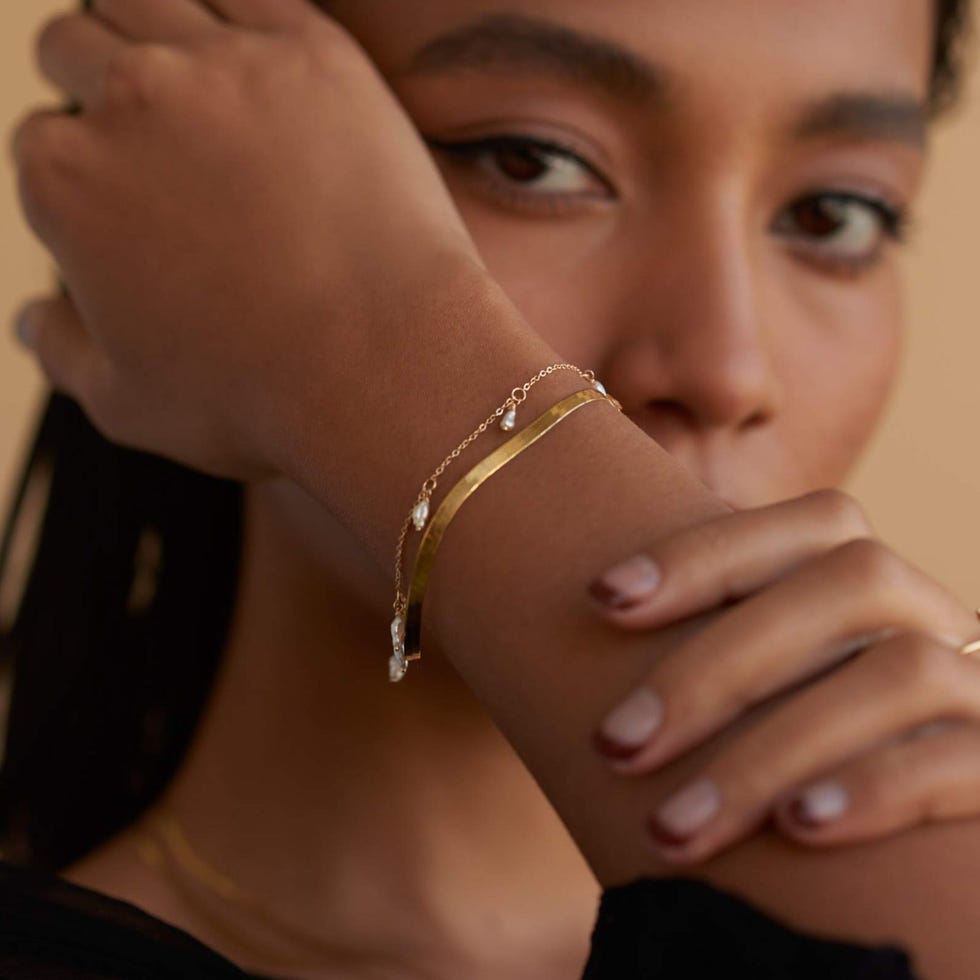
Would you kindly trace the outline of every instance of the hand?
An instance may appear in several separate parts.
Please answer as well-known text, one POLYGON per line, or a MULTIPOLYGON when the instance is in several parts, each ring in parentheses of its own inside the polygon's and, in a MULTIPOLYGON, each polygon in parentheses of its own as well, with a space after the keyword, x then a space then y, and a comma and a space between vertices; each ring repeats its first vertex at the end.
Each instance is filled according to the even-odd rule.
POLYGON ((368 387, 409 357, 421 341, 406 327, 407 310, 483 266, 427 149, 372 63, 345 30, 301 0, 95 0, 92 12, 58 16, 41 33, 37 51, 42 71, 82 112, 33 112, 15 133, 14 152, 25 216, 58 263, 69 294, 32 303, 21 318, 22 331, 54 386, 77 399, 97 427, 116 442, 164 455, 216 475, 248 479, 276 474, 310 422, 296 392, 322 391, 316 426, 343 439, 368 387))
POLYGON ((647 552, 601 577, 589 587, 604 618, 618 629, 647 630, 723 605, 735 604, 657 663, 629 698, 608 716, 596 734, 596 745, 618 772, 633 776, 653 771, 730 725, 749 708, 787 691, 792 694, 730 740, 695 780, 663 802, 651 819, 650 833, 660 857, 678 863, 703 860, 751 833, 768 815, 788 838, 817 847, 873 839, 917 823, 980 814, 980 662, 956 651, 977 632, 977 620, 940 586, 878 541, 860 507, 841 491, 825 490, 771 506, 736 512, 666 537, 647 552))

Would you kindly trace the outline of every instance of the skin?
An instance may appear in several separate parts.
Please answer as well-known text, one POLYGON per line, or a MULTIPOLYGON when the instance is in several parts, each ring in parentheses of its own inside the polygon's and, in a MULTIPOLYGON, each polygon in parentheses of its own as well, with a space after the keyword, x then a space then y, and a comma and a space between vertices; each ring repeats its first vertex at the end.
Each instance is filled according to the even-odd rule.
MULTIPOLYGON (((330 9, 368 49, 424 136, 456 140, 465 127, 486 136, 491 118, 541 131, 593 147, 619 197, 579 204, 562 216, 502 204, 475 171, 436 154, 447 185, 488 269, 540 334, 573 363, 592 365, 638 426, 738 509, 766 505, 843 479, 875 426, 892 381, 900 348, 901 308, 896 248, 885 246, 876 262, 848 268, 770 230, 773 220, 799 195, 827 185, 912 202, 920 179, 923 148, 912 140, 836 134, 803 140, 776 136, 802 105, 851 85, 925 97, 930 4, 881 0, 849 8, 759 0, 723 6, 698 1, 686 4, 521 3, 517 9, 624 43, 678 75, 676 106, 626 104, 560 80, 487 72, 406 74, 412 53, 433 36, 494 7, 427 2, 406 11, 394 3, 338 4, 330 9)), ((593 874, 486 711, 440 658, 429 658, 427 683, 390 690, 375 683, 377 622, 390 605, 390 588, 352 533, 296 485, 280 479, 249 486, 242 593, 217 692, 194 748, 167 795, 199 850, 331 948, 331 966, 292 971, 298 976, 370 975, 394 963, 407 976, 438 962, 448 975, 518 975, 515 963, 533 962, 536 976, 567 976, 582 963, 598 890, 593 874)), ((76 881, 131 898, 257 970, 285 953, 275 936, 250 937, 265 953, 211 926, 167 885, 136 863, 126 834, 67 872, 76 881)), ((932 607, 923 620, 963 622, 932 607)))

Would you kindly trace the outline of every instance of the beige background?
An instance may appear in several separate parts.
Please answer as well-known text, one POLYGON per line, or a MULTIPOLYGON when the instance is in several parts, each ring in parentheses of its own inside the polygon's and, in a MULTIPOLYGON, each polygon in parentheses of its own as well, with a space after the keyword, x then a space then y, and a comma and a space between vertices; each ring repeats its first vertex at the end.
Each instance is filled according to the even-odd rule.
MULTIPOLYGON (((967 107, 943 125, 936 141, 932 173, 920 210, 923 218, 909 255, 912 322, 904 371, 883 428, 847 487, 864 502, 881 536, 950 587, 971 606, 980 605, 980 388, 980 321, 977 298, 980 264, 980 78, 974 78, 967 107)), ((5 329, 0 332, 0 504, 5 510, 11 481, 30 428, 31 412, 42 388, 35 367, 10 341, 11 316, 21 299, 46 288, 52 279, 43 255, 18 218, 9 164, 4 154, 0 177, 0 323, 5 329)), ((31 31, 50 13, 65 6, 52 0, 5 0, 0 23, 0 128, 5 132, 30 103, 47 97, 29 64, 31 31)))

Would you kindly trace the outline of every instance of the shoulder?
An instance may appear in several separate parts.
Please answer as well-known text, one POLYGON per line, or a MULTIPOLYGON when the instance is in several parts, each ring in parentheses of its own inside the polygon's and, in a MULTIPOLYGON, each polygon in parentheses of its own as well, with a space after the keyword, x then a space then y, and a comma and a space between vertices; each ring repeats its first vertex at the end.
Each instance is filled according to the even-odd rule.
POLYGON ((42 980, 46 977, 71 978, 130 978, 199 980, 240 980, 248 975, 185 932, 129 903, 40 870, 20 867, 0 860, 0 975, 6 980, 42 980))

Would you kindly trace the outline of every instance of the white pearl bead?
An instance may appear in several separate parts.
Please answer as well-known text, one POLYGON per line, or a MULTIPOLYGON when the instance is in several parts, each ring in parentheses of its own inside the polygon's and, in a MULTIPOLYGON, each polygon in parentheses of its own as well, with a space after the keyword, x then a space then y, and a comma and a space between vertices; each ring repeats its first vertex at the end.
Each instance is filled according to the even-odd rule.
POLYGON ((424 526, 429 516, 429 502, 427 497, 416 506, 412 513, 412 519, 414 526, 417 530, 421 530, 424 526))

